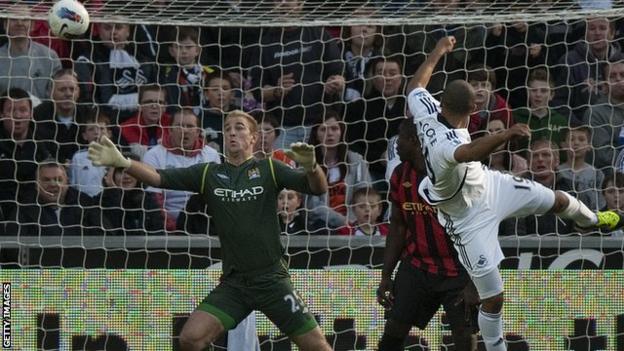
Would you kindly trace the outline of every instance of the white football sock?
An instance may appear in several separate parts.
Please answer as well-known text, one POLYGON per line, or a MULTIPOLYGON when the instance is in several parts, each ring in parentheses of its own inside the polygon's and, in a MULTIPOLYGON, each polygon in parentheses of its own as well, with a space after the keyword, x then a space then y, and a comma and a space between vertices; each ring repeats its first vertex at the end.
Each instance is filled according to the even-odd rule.
POLYGON ((503 328, 502 313, 490 313, 479 310, 478 322, 482 337, 487 351, 506 351, 507 349, 503 337, 503 328))
POLYGON ((598 220, 596 214, 589 209, 585 204, 573 197, 567 193, 562 191, 557 192, 564 194, 568 199, 569 203, 567 207, 562 211, 556 214, 560 217, 573 220, 579 226, 585 228, 593 226, 597 224, 598 220))

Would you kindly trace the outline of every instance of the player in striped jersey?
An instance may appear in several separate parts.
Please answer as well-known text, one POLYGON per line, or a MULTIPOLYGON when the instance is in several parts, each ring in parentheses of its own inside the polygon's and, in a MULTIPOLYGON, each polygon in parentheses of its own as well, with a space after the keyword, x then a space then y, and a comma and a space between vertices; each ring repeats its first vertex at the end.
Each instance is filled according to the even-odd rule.
POLYGON ((467 273, 461 265, 449 236, 438 222, 436 209, 424 201, 418 193, 418 185, 426 176, 425 166, 416 132, 416 127, 411 120, 405 120, 400 126, 396 150, 401 161, 394 170, 390 179, 391 203, 390 231, 386 243, 382 276, 377 293, 379 302, 389 310, 383 336, 379 343, 379 351, 403 350, 405 338, 413 325, 423 330, 442 304, 449 321, 456 351, 476 350, 476 338, 471 321, 476 319, 476 292, 467 273), (400 265, 393 282, 392 274, 400 259, 400 265), (466 292, 468 297, 472 295, 472 299, 464 298, 466 292))
POLYGON ((428 176, 419 186, 419 192, 428 203, 438 208, 438 218, 453 241, 461 262, 468 272, 478 291, 482 303, 478 319, 478 323, 487 351, 502 351, 507 349, 503 337, 502 307, 504 301, 503 284, 498 265, 504 257, 497 238, 499 224, 503 219, 551 212, 562 218, 573 220, 577 226, 585 228, 596 227, 613 230, 624 226, 622 215, 613 211, 593 212, 585 205, 565 192, 551 190, 536 182, 491 170, 480 163, 501 145, 511 140, 531 136, 527 124, 517 124, 501 133, 485 136, 472 141, 467 129, 470 117, 476 106, 474 89, 466 82, 459 80, 452 81, 445 88, 440 103, 425 89, 438 62, 447 53, 452 52, 455 42, 455 37, 443 37, 436 46, 408 84, 408 107, 417 127, 428 176))

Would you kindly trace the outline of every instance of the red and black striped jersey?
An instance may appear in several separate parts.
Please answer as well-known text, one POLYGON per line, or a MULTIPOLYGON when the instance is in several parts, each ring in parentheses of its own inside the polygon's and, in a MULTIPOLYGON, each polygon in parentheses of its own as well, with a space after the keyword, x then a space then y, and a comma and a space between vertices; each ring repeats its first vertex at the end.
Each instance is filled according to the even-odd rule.
POLYGON ((400 212, 406 227, 406 244, 402 254, 402 259, 417 268, 433 274, 448 276, 457 276, 463 268, 457 257, 457 254, 450 239, 445 230, 439 223, 437 217, 437 209, 431 206, 419 196, 418 187, 425 176, 412 167, 409 162, 403 162, 394 169, 390 182, 391 190, 391 201, 400 212))

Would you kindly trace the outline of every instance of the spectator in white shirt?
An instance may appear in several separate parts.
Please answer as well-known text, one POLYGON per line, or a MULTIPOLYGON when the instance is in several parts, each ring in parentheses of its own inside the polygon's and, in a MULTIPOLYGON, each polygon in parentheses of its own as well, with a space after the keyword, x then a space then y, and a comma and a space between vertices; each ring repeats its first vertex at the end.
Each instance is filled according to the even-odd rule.
MULTIPOLYGON (((164 133, 161 143, 149 150, 144 156, 143 161, 157 169, 162 169, 188 167, 200 163, 220 163, 218 152, 205 144, 198 121, 198 116, 190 109, 186 108, 174 112, 172 124, 168 132, 164 133)), ((157 198, 165 214, 166 230, 171 231, 176 230, 176 221, 180 211, 184 209, 186 203, 191 193, 183 191, 161 189, 151 187, 146 190, 158 193, 157 198)))

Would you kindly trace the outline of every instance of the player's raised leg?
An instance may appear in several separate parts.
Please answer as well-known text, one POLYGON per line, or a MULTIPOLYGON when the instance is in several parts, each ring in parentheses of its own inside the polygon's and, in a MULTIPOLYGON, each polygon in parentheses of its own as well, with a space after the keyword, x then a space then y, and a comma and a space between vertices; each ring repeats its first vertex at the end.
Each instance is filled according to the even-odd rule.
POLYGON ((606 228, 610 230, 614 230, 624 226, 624 219, 621 214, 611 210, 595 212, 591 211, 585 204, 563 191, 555 191, 555 202, 553 206, 552 211, 562 218, 573 220, 580 228, 592 228, 590 227, 606 228))
POLYGON ((180 335, 180 342, 181 350, 186 351, 202 351, 222 334, 225 330, 224 326, 218 318, 211 313, 196 309, 191 315, 185 324, 180 335))

